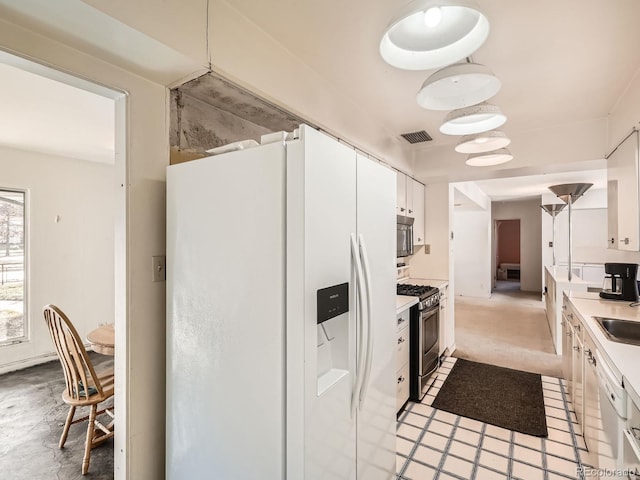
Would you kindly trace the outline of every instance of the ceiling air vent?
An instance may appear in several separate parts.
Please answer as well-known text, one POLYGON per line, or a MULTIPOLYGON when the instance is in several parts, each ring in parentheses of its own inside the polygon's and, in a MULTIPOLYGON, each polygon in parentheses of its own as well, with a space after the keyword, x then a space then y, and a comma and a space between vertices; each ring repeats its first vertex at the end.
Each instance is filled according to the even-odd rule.
POLYGON ((432 137, 424 130, 419 131, 415 132, 401 134, 401 136, 411 144, 421 143, 425 142, 432 141, 432 137))

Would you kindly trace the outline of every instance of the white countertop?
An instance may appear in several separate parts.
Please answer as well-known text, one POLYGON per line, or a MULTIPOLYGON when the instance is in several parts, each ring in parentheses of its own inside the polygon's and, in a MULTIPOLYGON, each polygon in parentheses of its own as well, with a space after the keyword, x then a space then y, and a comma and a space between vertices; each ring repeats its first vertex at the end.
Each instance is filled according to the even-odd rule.
POLYGON ((414 305, 418 304, 418 297, 413 296, 409 296, 397 295, 396 298, 397 298, 396 309, 396 314, 398 314, 414 305))
POLYGON ((596 316, 622 319, 640 322, 640 307, 629 307, 630 302, 622 301, 605 300, 600 298, 597 292, 564 292, 568 297, 582 319, 591 336, 596 343, 599 351, 603 353, 621 375, 623 384, 636 404, 640 405, 640 346, 613 342, 606 337, 598 323, 592 317, 596 316))

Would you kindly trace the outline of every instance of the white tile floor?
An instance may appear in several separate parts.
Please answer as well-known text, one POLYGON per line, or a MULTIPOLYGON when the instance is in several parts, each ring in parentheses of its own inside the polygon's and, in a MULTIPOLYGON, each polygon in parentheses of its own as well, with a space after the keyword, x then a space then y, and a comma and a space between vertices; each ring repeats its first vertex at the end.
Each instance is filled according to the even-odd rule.
POLYGON ((455 362, 456 358, 446 358, 437 373, 437 379, 421 403, 409 402, 404 412, 399 416, 397 426, 397 480, 488 480, 499 479, 538 480, 585 479, 580 472, 581 458, 585 457, 585 445, 562 379, 542 376, 543 389, 548 431, 547 439, 514 432, 429 407, 455 362))

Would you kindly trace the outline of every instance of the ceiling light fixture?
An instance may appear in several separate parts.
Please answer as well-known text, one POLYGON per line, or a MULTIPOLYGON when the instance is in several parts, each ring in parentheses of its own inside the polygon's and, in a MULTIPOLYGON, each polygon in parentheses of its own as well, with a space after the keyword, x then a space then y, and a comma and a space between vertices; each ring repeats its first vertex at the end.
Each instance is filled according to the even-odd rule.
POLYGON ((483 44, 489 33, 489 21, 473 0, 415 0, 410 3, 387 26, 380 43, 380 54, 385 61, 395 67, 408 70, 425 70, 439 68, 459 61, 469 56, 483 44))
POLYGON ((483 153, 471 153, 465 163, 470 166, 492 166, 506 163, 514 158, 512 154, 505 147, 497 150, 483 153))
POLYGON ((457 63, 443 68, 435 72, 426 79, 417 95, 417 103, 423 108, 433 110, 449 110, 461 108, 477 104, 494 96, 500 90, 501 82, 488 67, 475 63, 457 63))
POLYGON ((470 154, 487 152, 505 147, 509 145, 511 141, 504 132, 497 130, 492 130, 490 131, 471 135, 467 135, 461 138, 455 149, 456 152, 470 154))
POLYGON ((449 135, 469 135, 488 131, 502 126, 506 121, 506 117, 497 106, 484 102, 479 104, 451 111, 447 115, 443 123, 439 129, 441 133, 449 135))
POLYGON ((552 265, 555 266, 556 264, 556 258, 555 253, 556 249, 555 238, 555 219, 558 214, 566 207, 566 204, 544 204, 540 207, 552 217, 552 240, 551 244, 552 248, 552 265))

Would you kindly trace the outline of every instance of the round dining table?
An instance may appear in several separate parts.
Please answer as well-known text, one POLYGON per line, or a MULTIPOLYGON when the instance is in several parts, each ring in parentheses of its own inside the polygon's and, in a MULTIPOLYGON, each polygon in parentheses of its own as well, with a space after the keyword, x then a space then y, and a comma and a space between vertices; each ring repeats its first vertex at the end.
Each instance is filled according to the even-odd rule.
POLYGON ((115 334, 114 323, 109 323, 111 324, 102 325, 88 333, 86 338, 93 351, 105 355, 109 355, 113 356, 115 353, 115 334))

